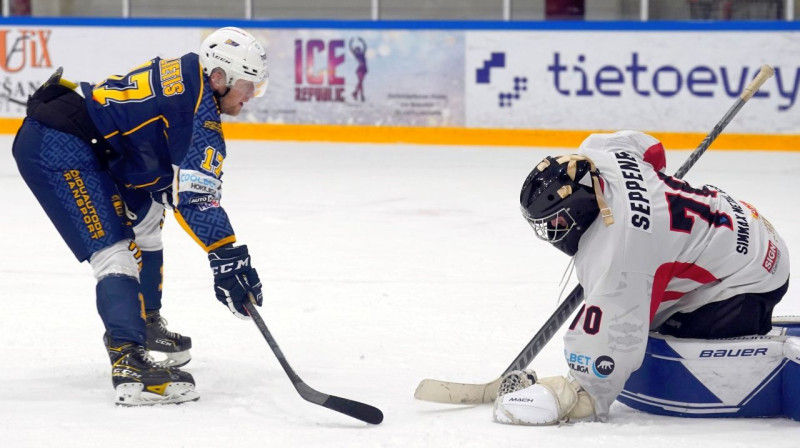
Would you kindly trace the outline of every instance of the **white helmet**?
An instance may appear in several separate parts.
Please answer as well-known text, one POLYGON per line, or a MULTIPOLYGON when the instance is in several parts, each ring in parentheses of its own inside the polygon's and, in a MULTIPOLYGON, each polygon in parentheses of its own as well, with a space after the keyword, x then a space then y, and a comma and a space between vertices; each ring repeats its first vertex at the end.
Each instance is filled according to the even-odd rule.
POLYGON ((226 27, 217 30, 212 33, 202 42, 199 57, 204 73, 209 77, 213 69, 220 68, 224 70, 227 78, 227 86, 231 87, 239 79, 253 82, 255 86, 255 97, 263 96, 268 83, 267 59, 265 50, 259 42, 249 33, 239 28, 233 27, 226 27))

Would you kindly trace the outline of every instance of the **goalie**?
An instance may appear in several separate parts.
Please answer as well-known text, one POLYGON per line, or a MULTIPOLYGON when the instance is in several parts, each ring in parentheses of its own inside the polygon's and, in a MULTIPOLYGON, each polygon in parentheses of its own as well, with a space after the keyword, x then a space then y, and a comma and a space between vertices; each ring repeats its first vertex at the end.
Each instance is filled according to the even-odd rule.
POLYGON ((772 329, 772 310, 787 291, 790 268, 787 245, 758 209, 713 186, 696 187, 663 173, 666 163, 663 147, 654 137, 638 132, 624 131, 611 134, 593 134, 582 143, 576 155, 548 157, 538 164, 524 182, 520 197, 522 213, 537 235, 574 259, 577 277, 584 290, 585 303, 572 322, 564 338, 568 375, 538 379, 533 371, 513 371, 504 378, 494 406, 494 418, 501 423, 544 425, 567 421, 606 420, 613 400, 618 399, 637 409, 675 416, 757 416, 788 415, 800 420, 800 408, 785 398, 797 393, 800 374, 800 338, 786 337, 786 329, 768 334, 772 329), (792 369, 794 381, 779 379, 792 369))

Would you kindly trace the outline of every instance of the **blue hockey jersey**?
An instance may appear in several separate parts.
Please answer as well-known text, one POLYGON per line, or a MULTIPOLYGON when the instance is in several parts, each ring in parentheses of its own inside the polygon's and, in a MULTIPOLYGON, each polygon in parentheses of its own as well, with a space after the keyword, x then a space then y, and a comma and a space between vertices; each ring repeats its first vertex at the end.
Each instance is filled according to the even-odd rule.
POLYGON ((235 236, 226 212, 220 205, 222 165, 226 155, 226 149, 221 127, 219 106, 200 64, 197 54, 189 53, 179 58, 168 59, 155 58, 121 76, 111 76, 98 84, 80 83, 90 116, 111 147, 105 158, 111 173, 120 188, 145 190, 160 198, 162 192, 171 192, 173 210, 178 222, 206 252, 235 241, 235 236))

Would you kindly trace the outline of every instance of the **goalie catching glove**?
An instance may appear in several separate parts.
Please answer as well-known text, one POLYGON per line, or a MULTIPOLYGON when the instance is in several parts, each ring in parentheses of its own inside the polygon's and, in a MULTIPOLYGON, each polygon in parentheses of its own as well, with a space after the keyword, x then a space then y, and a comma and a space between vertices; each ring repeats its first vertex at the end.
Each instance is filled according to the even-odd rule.
POLYGON ((214 277, 214 286, 217 299, 229 308, 232 313, 245 321, 250 319, 243 305, 248 299, 260 307, 263 301, 262 286, 256 271, 251 265, 251 260, 246 245, 238 247, 225 246, 210 252, 208 256, 214 277))
POLYGON ((494 419, 501 423, 524 425, 550 425, 562 422, 591 421, 595 419, 594 403, 592 398, 580 385, 576 380, 570 377, 564 377, 558 376, 539 379, 533 370, 517 371, 509 372, 503 379, 494 406, 494 419))

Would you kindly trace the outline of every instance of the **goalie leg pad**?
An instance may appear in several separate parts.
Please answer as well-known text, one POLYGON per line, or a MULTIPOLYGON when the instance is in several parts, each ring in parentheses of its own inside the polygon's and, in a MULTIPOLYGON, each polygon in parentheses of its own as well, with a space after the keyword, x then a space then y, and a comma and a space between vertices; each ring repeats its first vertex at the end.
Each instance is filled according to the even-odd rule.
POLYGON ((800 421, 800 337, 791 337, 784 343, 784 354, 789 361, 783 373, 783 414, 791 419, 800 421))
POLYGON ((742 417, 789 417, 800 421, 800 343, 796 337, 789 336, 780 328, 775 327, 770 334, 716 340, 683 339, 651 333, 642 365, 628 380, 617 399, 632 408, 656 414, 695 418, 742 417))

